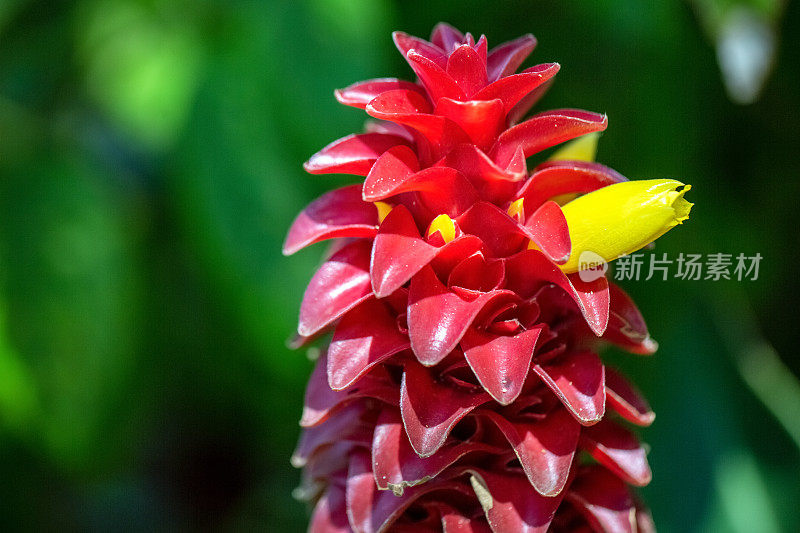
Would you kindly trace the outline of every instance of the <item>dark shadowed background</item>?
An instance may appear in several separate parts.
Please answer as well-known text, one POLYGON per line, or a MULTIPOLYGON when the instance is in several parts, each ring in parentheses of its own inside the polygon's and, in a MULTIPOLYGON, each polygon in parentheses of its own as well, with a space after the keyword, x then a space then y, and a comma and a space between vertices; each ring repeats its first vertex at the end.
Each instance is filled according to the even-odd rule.
POLYGON ((658 242, 656 252, 762 254, 757 281, 626 281, 662 348, 649 359, 610 351, 606 357, 632 374, 659 416, 653 426, 639 433, 650 445, 654 480, 643 492, 662 531, 800 531, 800 402, 797 298, 800 99, 800 5, 773 0, 448 2, 313 0, 307 2, 150 0, 1 0, 0 14, 0 527, 4 530, 110 530, 213 529, 303 531, 308 511, 290 497, 300 475, 289 466, 310 362, 305 353, 288 351, 302 292, 322 254, 322 245, 284 259, 279 248, 294 214, 320 192, 356 180, 349 176, 306 176, 300 163, 328 142, 362 128, 364 114, 334 102, 332 90, 366 78, 412 75, 389 38, 395 28, 426 37, 440 19, 487 38, 491 46, 532 31, 541 43, 525 66, 558 60, 563 70, 537 109, 577 107, 609 114, 609 128, 602 137, 597 159, 633 179, 673 177, 691 184, 692 218, 658 242))

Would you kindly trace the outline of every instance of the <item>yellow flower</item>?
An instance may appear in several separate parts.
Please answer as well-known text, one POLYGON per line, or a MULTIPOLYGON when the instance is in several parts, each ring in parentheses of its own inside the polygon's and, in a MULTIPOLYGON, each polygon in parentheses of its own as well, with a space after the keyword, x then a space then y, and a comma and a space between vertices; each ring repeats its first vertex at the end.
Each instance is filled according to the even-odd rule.
POLYGON ((675 180, 654 180, 631 181, 614 184, 584 195, 568 203, 562 207, 567 223, 572 244, 572 252, 568 261, 559 267, 567 274, 596 265, 582 265, 586 257, 594 258, 598 256, 607 262, 639 250, 688 218, 692 204, 684 199, 684 195, 692 187, 675 180))

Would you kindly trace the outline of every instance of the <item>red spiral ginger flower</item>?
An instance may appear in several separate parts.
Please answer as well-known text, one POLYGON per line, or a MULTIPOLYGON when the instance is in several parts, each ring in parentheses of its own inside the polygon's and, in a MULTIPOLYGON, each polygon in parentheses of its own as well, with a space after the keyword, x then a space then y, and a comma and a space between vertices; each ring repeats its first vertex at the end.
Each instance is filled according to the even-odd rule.
POLYGON ((602 270, 581 271, 585 251, 608 261, 644 246, 686 218, 691 205, 682 198, 689 187, 672 180, 629 182, 617 172, 593 162, 592 133, 606 129, 606 116, 572 109, 544 112, 516 125, 548 86, 560 65, 544 64, 514 73, 536 44, 529 35, 487 51, 487 42, 439 23, 429 42, 398 32, 393 39, 420 80, 416 83, 388 78, 368 80, 335 92, 340 103, 364 109, 374 119, 366 133, 347 136, 323 148, 304 165, 310 173, 347 173, 365 176, 365 182, 328 192, 305 209, 291 227, 283 251, 288 254, 325 239, 340 238, 311 281, 301 304, 297 347, 329 331, 333 334, 309 381, 301 424, 304 430, 292 463, 304 467, 300 496, 315 502, 310 532, 524 532, 552 530, 652 531, 651 518, 628 488, 648 484, 651 475, 643 447, 620 420, 647 427, 655 417, 646 402, 622 376, 602 363, 595 350, 605 341, 643 355, 656 350, 639 311, 623 291, 606 280, 602 270), (547 148, 581 136, 529 174, 525 159, 547 148))

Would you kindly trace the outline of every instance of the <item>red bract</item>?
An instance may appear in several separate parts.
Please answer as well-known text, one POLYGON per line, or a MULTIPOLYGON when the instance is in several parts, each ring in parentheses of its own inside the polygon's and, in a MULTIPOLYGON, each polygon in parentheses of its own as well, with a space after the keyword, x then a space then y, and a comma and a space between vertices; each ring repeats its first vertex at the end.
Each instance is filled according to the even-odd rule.
POLYGON ((301 424, 305 429, 292 463, 305 469, 300 495, 314 503, 310 532, 532 532, 549 530, 651 531, 652 521, 627 486, 648 484, 651 475, 642 446, 620 420, 646 427, 655 417, 646 402, 624 378, 601 362, 596 349, 605 341, 642 355, 656 350, 641 316, 628 295, 602 277, 588 282, 559 268, 571 255, 570 231, 560 205, 550 199, 567 194, 583 194, 626 180, 602 165, 580 161, 546 162, 529 174, 526 159, 548 147, 606 127, 606 116, 572 109, 543 112, 517 124, 548 86, 560 65, 542 64, 514 73, 537 42, 530 35, 488 50, 486 41, 439 23, 429 42, 397 31, 393 40, 419 79, 416 83, 386 77, 357 83, 334 93, 340 102, 363 110, 375 119, 368 133, 350 135, 323 148, 304 165, 310 173, 348 173, 363 176, 364 182, 327 193, 307 207, 291 226, 283 251, 288 254, 321 240, 344 238, 312 278, 301 305, 298 346, 326 332, 332 333, 308 385, 301 424))

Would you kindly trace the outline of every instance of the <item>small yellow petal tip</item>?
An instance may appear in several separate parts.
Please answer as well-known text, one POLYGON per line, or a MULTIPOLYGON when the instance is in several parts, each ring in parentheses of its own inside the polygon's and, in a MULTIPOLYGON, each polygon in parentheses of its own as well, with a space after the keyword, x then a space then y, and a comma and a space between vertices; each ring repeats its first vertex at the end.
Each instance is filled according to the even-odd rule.
POLYGON ((551 155, 549 161, 575 160, 579 161, 594 162, 596 155, 597 147, 600 135, 600 132, 592 132, 581 136, 566 143, 551 155))
POLYGON ((445 243, 452 241, 455 237, 455 225, 453 220, 447 214, 441 214, 432 221, 427 232, 427 236, 431 237, 434 233, 439 232, 445 243))
POLYGON ((688 219, 693 204, 683 198, 692 187, 675 180, 657 179, 617 183, 586 194, 564 205, 562 209, 566 219, 572 243, 572 253, 568 261, 560 268, 566 273, 579 271, 579 259, 582 253, 589 252, 603 258, 607 262, 636 251, 647 245, 677 225, 688 219))
POLYGON ((374 204, 377 210, 379 223, 382 223, 392 209, 391 205, 387 203, 379 201, 375 201, 374 204))
POLYGON ((507 211, 508 215, 512 218, 521 223, 524 223, 524 198, 519 198, 510 205, 507 211))

